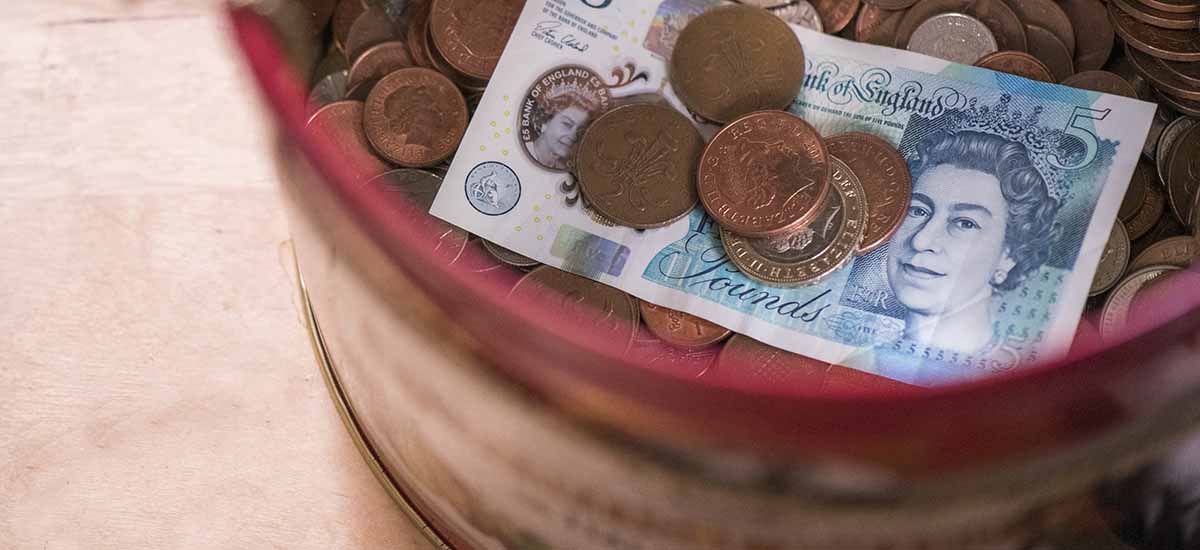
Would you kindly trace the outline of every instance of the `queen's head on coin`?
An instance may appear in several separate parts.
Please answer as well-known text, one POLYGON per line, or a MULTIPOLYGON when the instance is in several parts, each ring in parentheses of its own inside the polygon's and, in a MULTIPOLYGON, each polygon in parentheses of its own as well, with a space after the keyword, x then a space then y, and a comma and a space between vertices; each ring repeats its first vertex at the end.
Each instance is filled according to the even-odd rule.
POLYGON ((1000 344, 1001 335, 993 329, 992 296, 1018 287, 1025 278, 1048 260, 1051 242, 1056 238, 1055 218, 1059 205, 1022 144, 992 134, 970 131, 953 133, 939 132, 917 145, 917 158, 909 163, 915 186, 904 222, 888 246, 887 277, 895 298, 906 310, 905 338, 928 345, 965 353, 978 353, 1000 344))
POLYGON ((578 142, 589 122, 609 108, 610 90, 594 72, 584 67, 567 66, 555 69, 540 78, 529 91, 522 106, 520 136, 524 149, 532 160, 543 167, 557 171, 568 171, 572 167, 578 142))

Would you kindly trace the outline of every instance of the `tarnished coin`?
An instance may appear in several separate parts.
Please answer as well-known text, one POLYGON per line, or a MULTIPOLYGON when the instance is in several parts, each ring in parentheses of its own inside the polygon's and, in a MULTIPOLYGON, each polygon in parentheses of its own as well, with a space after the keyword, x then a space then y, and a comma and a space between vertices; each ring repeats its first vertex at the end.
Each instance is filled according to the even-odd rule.
POLYGON ((364 181, 387 171, 392 168, 374 153, 363 130, 363 103, 356 101, 336 101, 317 110, 307 122, 307 128, 339 153, 339 161, 350 169, 358 181, 364 181))
POLYGON ((1163 11, 1177 13, 1196 13, 1200 12, 1200 1, 1194 0, 1137 0, 1142 4, 1151 8, 1163 11))
POLYGON ((332 24, 332 35, 333 41, 336 47, 344 52, 347 39, 352 25, 362 13, 366 11, 367 7, 362 0, 340 0, 337 5, 332 15, 331 26, 332 24))
POLYGON ((694 209, 698 200, 696 186, 696 166, 705 144, 699 132, 689 119, 669 106, 655 103, 636 103, 615 108, 595 120, 587 130, 580 144, 575 167, 581 191, 591 207, 620 224, 628 227, 647 229, 667 225, 685 216, 694 209))
POLYGON ((854 132, 833 136, 825 141, 829 154, 843 161, 857 178, 863 188, 867 211, 863 238, 857 253, 862 254, 875 250, 889 241, 903 222, 910 203, 912 192, 912 181, 906 161, 896 148, 880 138, 866 133, 854 132))
POLYGON ((1147 161, 1141 160, 1137 164, 1118 212, 1118 218, 1124 222, 1129 222, 1135 217, 1145 202, 1147 190, 1154 182, 1154 171, 1147 161))
POLYGON ((1172 237, 1158 242, 1141 252, 1131 263, 1129 267, 1130 272, 1157 265, 1170 265, 1186 269, 1200 257, 1200 240, 1190 235, 1172 237))
POLYGON ((895 45, 897 29, 905 13, 905 10, 886 10, 873 4, 864 3, 855 22, 854 31, 854 39, 861 42, 890 47, 895 45))
POLYGON ((1131 311, 1134 307, 1139 293, 1143 292, 1148 286, 1157 280, 1181 270, 1179 267, 1163 265, 1144 268, 1131 274, 1118 284, 1109 295, 1101 312, 1099 326, 1101 337, 1105 339, 1112 339, 1122 334, 1131 316, 1131 311))
POLYGON ((812 0, 811 2, 820 16, 824 32, 831 34, 837 34, 847 26, 857 13, 860 5, 860 0, 812 0))
POLYGON ((908 50, 959 63, 970 64, 986 55, 997 51, 997 42, 989 29, 980 21, 970 16, 958 13, 946 13, 931 17, 920 24, 913 32, 906 46, 908 50))
POLYGON ((1165 188, 1167 184, 1167 175, 1169 164, 1169 154, 1177 139, 1198 123, 1200 119, 1189 117, 1179 117, 1167 125, 1159 137, 1155 151, 1155 163, 1158 173, 1158 180, 1165 188))
POLYGON ((416 65, 427 68, 433 68, 428 45, 429 23, 431 12, 431 0, 414 0, 408 10, 407 19, 405 23, 405 42, 416 65))
POLYGON ((866 220, 866 205, 861 184, 851 170, 837 158, 831 156, 830 192, 817 218, 797 232, 776 237, 753 239, 732 233, 723 227, 721 233, 723 245, 729 258, 746 276, 773 286, 791 287, 815 284, 848 263, 861 244, 866 220))
POLYGON ((1185 79, 1200 77, 1200 63, 1189 63, 1161 60, 1134 48, 1126 47, 1126 56, 1135 70, 1161 92, 1178 97, 1196 100, 1200 100, 1200 86, 1185 79), (1176 69, 1171 66, 1180 67, 1176 69))
POLYGON ((694 348, 708 346, 724 340, 731 334, 730 330, 703 319, 687 313, 649 303, 645 301, 639 301, 641 316, 651 332, 663 340, 673 345, 686 348, 694 348))
POLYGON ((1061 85, 1104 93, 1124 96, 1137 99, 1137 95, 1132 85, 1122 77, 1114 73, 1101 70, 1092 70, 1079 72, 1062 81, 1061 85))
POLYGON ((830 163, 823 140, 815 129, 798 116, 783 111, 763 111, 745 116, 731 123, 715 135, 703 152, 698 170, 698 190, 702 204, 718 223, 733 232, 750 237, 766 237, 790 234, 809 223, 818 215, 830 188, 830 163))
POLYGON ((622 349, 627 349, 639 327, 639 311, 635 300, 629 295, 610 286, 549 266, 542 266, 523 276, 510 293, 509 298, 523 304, 538 302, 548 307, 547 315, 560 314, 562 319, 577 323, 602 339, 616 343, 622 349))
POLYGON ((1113 26, 1105 12, 1105 5, 1098 0, 1061 0, 1059 3, 1068 16, 1075 31, 1076 42, 1074 63, 1076 71, 1086 71, 1099 69, 1106 63, 1112 51, 1114 40, 1113 26))
POLYGON ((322 107, 334 102, 343 100, 347 98, 348 71, 340 71, 327 75, 314 85, 308 97, 308 103, 310 116, 322 107))
POLYGON ((1095 274, 1089 290, 1089 297, 1097 296, 1111 289, 1121 278, 1126 271, 1130 258, 1130 240, 1123 223, 1119 220, 1115 220, 1108 240, 1103 251, 1095 274))
POLYGON ((740 334, 735 334, 724 346, 714 365, 700 379, 718 386, 746 389, 764 389, 781 392, 807 392, 820 393, 824 388, 831 364, 782 350, 740 334))
POLYGON ((977 66, 1034 80, 1052 83, 1056 82, 1053 75, 1048 67, 1036 58, 1027 53, 1011 51, 1000 51, 985 56, 973 63, 977 66))
POLYGON ((814 5, 807 0, 798 0, 798 1, 781 6, 769 8, 772 13, 778 17, 789 23, 797 25, 819 32, 825 32, 821 17, 814 5))
POLYGON ((677 95, 690 110, 707 119, 724 123, 754 111, 785 108, 795 99, 801 88, 804 76, 804 55, 800 43, 789 26, 766 10, 743 5, 731 5, 714 8, 695 18, 681 31, 675 46, 670 64, 670 78, 677 95))
POLYGON ((1196 14, 1176 13, 1159 10, 1145 5, 1136 0, 1107 0, 1114 4, 1122 11, 1136 19, 1153 26, 1166 29, 1196 30, 1199 20, 1196 14))
MULTIPOLYGON (((1006 3, 1011 7, 1023 24, 1041 27, 1054 35, 1061 43, 1065 45, 1072 56, 1075 52, 1075 28, 1065 10, 1053 0, 1010 0, 1006 3)), ((1028 51, 1036 56, 1041 57, 1034 45, 1030 43, 1028 51)))
POLYGON ((518 253, 487 240, 482 240, 483 246, 487 252, 497 259, 506 264, 514 267, 525 268, 531 268, 540 265, 538 261, 527 257, 518 253))
POLYGON ((475 0, 433 0, 429 26, 436 49, 454 69, 470 77, 483 80, 490 79, 509 39, 525 4, 525 0, 493 0, 486 2, 475 0))
POLYGON ((347 61, 352 66, 365 51, 378 44, 399 39, 404 35, 404 29, 398 26, 396 21, 390 18, 382 8, 371 8, 362 12, 350 27, 343 46, 347 61))
POLYGON ((362 53, 348 72, 348 87, 354 87, 361 83, 376 81, 393 72, 400 69, 414 66, 414 63, 404 42, 390 41, 373 46, 362 53))
POLYGON ((1054 77, 1056 82, 1060 82, 1074 74, 1073 56, 1064 43, 1050 31, 1038 25, 1026 24, 1025 28, 1030 51, 1049 68, 1054 77))
MULTIPOLYGON (((1158 91, 1155 96, 1160 104, 1164 104, 1173 110, 1184 115, 1192 117, 1200 117, 1200 100, 1196 100, 1179 97, 1158 91)), ((1159 109, 1160 113, 1165 109, 1159 109)))
POLYGON ((467 123, 467 108, 463 96, 450 80, 435 71, 422 68, 406 68, 394 72, 383 78, 370 93, 366 105, 364 126, 369 140, 385 158, 405 167, 420 167, 431 166, 448 158, 456 149, 465 132, 467 123))
POLYGON ((1169 202, 1172 210, 1181 222, 1187 225, 1191 225, 1196 194, 1200 191, 1200 126, 1193 126, 1177 138, 1168 154, 1167 185, 1169 202))
POLYGON ((1166 207, 1166 196, 1155 186, 1149 186, 1146 190, 1146 199, 1136 215, 1128 223, 1126 227, 1130 240, 1136 240, 1154 228, 1165 211, 1166 207))
POLYGON ((464 230, 427 214, 432 205, 442 184, 442 178, 427 171, 412 169, 397 169, 382 174, 370 180, 367 185, 378 185, 385 190, 398 194, 419 210, 426 213, 421 220, 422 225, 430 230, 435 237, 434 248, 436 253, 448 263, 454 263, 462 256, 471 235, 464 230))
POLYGON ((908 10, 898 27, 895 47, 907 49, 910 40, 918 26, 934 16, 949 13, 963 14, 981 21, 993 34, 998 50, 1026 51, 1027 45, 1023 24, 1012 9, 1002 0, 921 0, 908 10))
POLYGON ((1200 33, 1196 29, 1188 30, 1162 29, 1142 22, 1117 7, 1114 2, 1109 2, 1107 10, 1116 31, 1125 41, 1128 46, 1159 58, 1174 61, 1191 62, 1200 61, 1200 33))

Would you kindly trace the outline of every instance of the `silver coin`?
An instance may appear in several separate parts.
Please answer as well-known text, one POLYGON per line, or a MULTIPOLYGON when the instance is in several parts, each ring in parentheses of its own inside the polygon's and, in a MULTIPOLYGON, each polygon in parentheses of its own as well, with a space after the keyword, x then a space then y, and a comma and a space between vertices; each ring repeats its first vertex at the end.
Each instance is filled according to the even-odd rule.
POLYGON ((1171 148, 1178 137, 1197 124, 1200 120, 1192 117, 1181 117, 1174 120, 1165 127, 1158 139, 1155 151, 1155 163, 1158 173, 1159 180, 1164 187, 1167 186, 1166 173, 1168 158, 1171 148))
POLYGON ((814 6, 807 0, 800 0, 794 3, 783 6, 770 9, 770 11, 788 23, 797 25, 812 30, 824 33, 823 25, 819 15, 814 6))
MULTIPOLYGON (((1156 153, 1156 149, 1160 138, 1166 127, 1180 115, 1173 112, 1170 108, 1160 105, 1152 118, 1147 138, 1142 151, 1144 157, 1148 160, 1157 162, 1156 153)), ((1139 85, 1134 82, 1135 88, 1139 85)))
POLYGON ((921 23, 914 31, 906 46, 908 50, 929 55, 953 62, 968 64, 972 64, 982 57, 998 50, 997 42, 993 34, 983 22, 968 15, 957 13, 945 13, 930 18, 921 23))
POLYGON ((348 70, 342 70, 330 74, 319 80, 310 93, 308 101, 310 115, 326 105, 347 98, 348 70))

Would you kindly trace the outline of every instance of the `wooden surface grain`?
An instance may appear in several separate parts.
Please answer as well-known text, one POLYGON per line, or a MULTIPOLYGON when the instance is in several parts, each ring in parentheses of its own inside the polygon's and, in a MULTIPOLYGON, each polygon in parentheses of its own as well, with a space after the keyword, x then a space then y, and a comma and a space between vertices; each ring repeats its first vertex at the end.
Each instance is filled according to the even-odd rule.
POLYGON ((358 548, 431 549, 371 476, 337 417, 312 356, 296 297, 287 244, 288 235, 258 102, 225 35, 224 24, 212 0, 59 0, 2 3, 0 31, 6 38, 0 76, 0 322, 0 548, 95 549, 166 548, 358 548))

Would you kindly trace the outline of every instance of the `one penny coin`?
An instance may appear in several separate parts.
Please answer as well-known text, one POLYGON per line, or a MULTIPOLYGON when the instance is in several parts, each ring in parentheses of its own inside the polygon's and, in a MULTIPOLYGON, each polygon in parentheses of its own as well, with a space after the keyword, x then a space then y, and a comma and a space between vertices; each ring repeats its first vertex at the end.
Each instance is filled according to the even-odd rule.
MULTIPOLYGON (((1072 56, 1075 52, 1075 29, 1069 17, 1063 8, 1053 0, 1008 0, 1008 4, 1025 25, 1034 25, 1047 30, 1066 46, 1072 56)), ((1032 43, 1027 50, 1035 55, 1039 53, 1032 43)))
POLYGON ((1150 266, 1131 274, 1113 289, 1106 301, 1101 312, 1099 326, 1101 337, 1105 339, 1113 339, 1117 337, 1123 332, 1131 317, 1131 313, 1139 294, 1156 281, 1181 270, 1178 266, 1150 266))
POLYGON ((1118 218, 1127 223, 1135 217, 1145 201, 1147 190, 1154 180, 1154 171, 1147 161, 1141 160, 1136 167, 1118 212, 1118 218))
POLYGON ((831 364, 773 347, 738 333, 726 342, 714 365, 700 379, 718 386, 746 389, 761 389, 783 392, 806 392, 819 393, 823 391, 831 364))
POLYGON ((403 34, 404 29, 398 26, 396 22, 388 16, 385 10, 380 7, 373 7, 361 13, 350 27, 343 45, 343 51, 349 64, 352 66, 365 51, 378 44, 399 39, 403 34))
POLYGON ((855 22, 854 31, 854 39, 861 42, 890 47, 895 45, 896 32, 900 22, 905 14, 905 10, 886 10, 875 5, 867 3, 863 5, 855 22))
POLYGON ((1149 186, 1146 190, 1146 198, 1138 212, 1128 223, 1126 228, 1131 240, 1136 240, 1151 231, 1158 223, 1166 208, 1166 196, 1155 186, 1149 186))
POLYGON ((1025 28, 1030 51, 1050 69, 1056 81, 1060 82, 1074 74, 1073 56, 1064 43, 1051 32, 1044 28, 1036 25, 1026 24, 1025 28))
POLYGON ((1166 29, 1196 30, 1199 20, 1196 14, 1178 13, 1163 11, 1145 5, 1136 0, 1108 0, 1122 11, 1136 19, 1153 26, 1166 29))
POLYGON ((1007 51, 1002 51, 987 55, 975 62, 976 66, 985 68, 1034 80, 1053 83, 1057 81, 1048 67, 1032 55, 1023 52, 1007 51))
POLYGON ((812 4, 820 16, 825 33, 836 34, 842 31, 850 22, 859 10, 860 0, 812 0, 812 4))
POLYGON ((1089 290, 1089 297, 1097 296, 1111 289, 1121 278, 1126 271, 1130 258, 1130 251, 1131 243, 1127 232, 1122 222, 1115 220, 1109 238, 1102 253, 1098 266, 1089 290))
POLYGON ((1113 26, 1106 15, 1104 4, 1097 0, 1061 0, 1059 4, 1067 14, 1076 32, 1075 55, 1074 63, 1076 71, 1086 71, 1100 69, 1110 57, 1114 41, 1114 33, 1113 26))
POLYGON ((1156 265, 1170 265, 1182 268, 1188 268, 1200 255, 1200 240, 1192 236, 1176 236, 1157 242, 1139 254, 1131 263, 1129 268, 1130 272, 1156 265))
POLYGON ((921 23, 913 32, 907 46, 908 50, 959 63, 969 64, 982 57, 996 51, 998 47, 996 39, 986 25, 977 19, 963 14, 947 13, 934 16, 921 23))
POLYGON ((789 26, 766 10, 749 6, 731 5, 711 9, 693 20, 679 33, 670 64, 670 80, 678 96, 690 110, 709 120, 725 123, 751 112, 767 109, 782 109, 794 101, 800 91, 804 76, 804 54, 799 41, 789 26))
POLYGON ((365 113, 365 129, 369 140, 386 159, 406 167, 420 167, 431 166, 445 160, 455 151, 465 132, 467 124, 467 107, 463 96, 450 80, 435 71, 422 68, 406 68, 394 72, 380 80, 367 99, 365 113))
POLYGON ((541 266, 521 278, 510 293, 509 298, 523 304, 538 302, 547 308, 543 315, 558 315, 559 319, 578 324, 605 340, 616 343, 623 350, 628 348, 639 326, 639 311, 635 300, 629 295, 617 289, 550 266, 541 266))
POLYGON ((1200 33, 1195 30, 1179 30, 1159 28, 1140 21, 1117 7, 1114 3, 1110 2, 1107 9, 1116 31, 1126 42, 1128 46, 1159 58, 1173 61, 1190 62, 1200 61, 1200 33))
POLYGON ((751 237, 767 237, 793 233, 817 217, 829 191, 830 163, 823 140, 814 128, 798 116, 783 111, 763 111, 745 116, 729 124, 714 136, 702 154, 697 176, 700 199, 706 210, 723 226, 732 232, 751 237))
POLYGON ((906 162, 897 149, 879 137, 864 133, 854 132, 833 136, 826 141, 829 153, 844 162, 858 179, 863 188, 867 211, 865 231, 857 253, 862 254, 875 250, 889 241, 903 222, 911 200, 912 192, 912 180, 906 162))
POLYGON ((993 34, 999 50, 1018 51, 1027 51, 1027 45, 1023 24, 1013 10, 1002 0, 921 0, 908 10, 897 29, 896 47, 907 50, 910 39, 917 28, 928 19, 941 14, 954 13, 966 15, 982 22, 993 34))
POLYGON ((1137 98, 1136 92, 1132 85, 1124 78, 1114 73, 1101 70, 1092 70, 1077 73, 1062 81, 1061 85, 1132 98, 1137 98))
POLYGON ((1200 190, 1200 126, 1194 126, 1177 138, 1168 156, 1167 186, 1170 205, 1177 218, 1186 225, 1191 225, 1196 195, 1200 190))
POLYGON ((673 345, 686 348, 693 348, 711 345, 723 340, 731 334, 730 330, 703 319, 687 313, 649 303, 640 300, 641 317, 651 332, 663 340, 673 345))
POLYGON ((866 206, 861 184, 848 167, 835 157, 829 157, 833 168, 830 179, 832 191, 822 208, 821 213, 813 222, 795 233, 778 237, 753 239, 734 234, 723 228, 721 233, 724 248, 731 261, 748 277, 773 286, 791 287, 808 285, 818 282, 848 263, 861 244, 866 218, 866 206))
POLYGON ((352 25, 362 13, 366 11, 366 6, 363 0, 340 0, 337 4, 332 16, 332 35, 335 46, 345 52, 345 45, 352 25))
POLYGON ((408 9, 408 18, 406 26, 405 40, 415 63, 419 66, 427 68, 433 68, 428 39, 431 8, 430 0, 413 0, 412 4, 408 9))
POLYGON ((665 226, 685 216, 694 209, 698 200, 696 188, 696 166, 705 144, 699 132, 689 119, 671 107, 653 103, 636 103, 615 108, 595 120, 589 127, 580 143, 575 166, 581 191, 590 206, 623 226, 645 229, 665 226))
POLYGON ((335 101, 317 110, 308 121, 307 128, 340 154, 339 160, 352 171, 357 181, 365 181, 392 168, 374 153, 363 130, 363 103, 356 101, 335 101))
POLYGON ((482 93, 486 88, 488 81, 468 76, 453 68, 432 42, 432 30, 427 26, 425 35, 424 46, 429 61, 434 69, 451 79, 465 93, 482 93))
POLYGON ((350 69, 348 75, 348 87, 352 88, 364 82, 376 81, 393 72, 400 69, 414 66, 414 63, 404 42, 396 41, 389 41, 371 47, 362 54, 350 69))
POLYGON ((493 0, 486 2, 475 0, 433 0, 429 26, 437 50, 454 69, 470 77, 483 80, 490 79, 494 71, 525 4, 525 0, 493 0))
POLYGON ((462 255, 470 239, 470 234, 466 231, 428 214, 431 207, 442 184, 442 178, 432 173, 414 169, 399 169, 384 173, 369 181, 367 185, 378 185, 386 191, 396 193, 426 215, 421 217, 422 227, 429 231, 435 253, 448 264, 456 262, 462 255))

